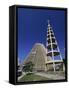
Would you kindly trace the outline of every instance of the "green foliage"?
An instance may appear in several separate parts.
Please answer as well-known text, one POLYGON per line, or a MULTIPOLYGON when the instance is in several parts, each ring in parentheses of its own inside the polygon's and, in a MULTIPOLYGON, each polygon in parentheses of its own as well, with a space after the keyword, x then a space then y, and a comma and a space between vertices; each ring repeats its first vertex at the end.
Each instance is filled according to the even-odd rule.
POLYGON ((30 61, 24 64, 26 65, 23 67, 23 71, 28 72, 32 72, 34 64, 30 61))

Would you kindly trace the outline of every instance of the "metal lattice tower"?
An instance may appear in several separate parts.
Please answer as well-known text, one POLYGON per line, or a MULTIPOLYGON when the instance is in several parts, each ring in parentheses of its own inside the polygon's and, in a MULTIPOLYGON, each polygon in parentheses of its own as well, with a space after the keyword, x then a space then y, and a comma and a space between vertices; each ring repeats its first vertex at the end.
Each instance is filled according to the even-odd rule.
POLYGON ((48 19, 48 23, 47 34, 47 45, 46 43, 47 51, 47 56, 50 56, 52 58, 53 62, 53 68, 55 72, 56 68, 55 61, 56 63, 55 57, 59 55, 59 57, 60 59, 58 60, 63 61, 62 58, 59 47, 57 43, 57 41, 54 34, 53 30, 50 24, 50 21, 48 19))

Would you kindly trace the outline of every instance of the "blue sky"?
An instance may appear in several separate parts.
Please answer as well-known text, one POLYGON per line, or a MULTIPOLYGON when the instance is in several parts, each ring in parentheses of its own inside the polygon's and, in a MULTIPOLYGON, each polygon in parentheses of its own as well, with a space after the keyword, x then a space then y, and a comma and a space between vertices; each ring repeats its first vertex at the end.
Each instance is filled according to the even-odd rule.
POLYGON ((28 54, 32 48, 35 43, 43 43, 45 46, 46 42, 47 26, 47 22, 49 18, 50 22, 50 23, 52 27, 55 34, 55 36, 57 40, 63 59, 65 56, 65 51, 64 53, 65 45, 65 11, 54 10, 50 10, 34 9, 22 8, 18 8, 18 57, 21 63, 28 54))

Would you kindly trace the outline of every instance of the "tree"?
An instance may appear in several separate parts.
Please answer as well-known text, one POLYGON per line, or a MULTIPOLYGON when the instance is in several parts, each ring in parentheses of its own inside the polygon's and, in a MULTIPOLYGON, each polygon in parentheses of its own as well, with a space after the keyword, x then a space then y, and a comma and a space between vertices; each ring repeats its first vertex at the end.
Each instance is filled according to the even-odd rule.
POLYGON ((33 70, 33 68, 34 64, 30 61, 26 63, 25 64, 23 67, 23 71, 28 72, 32 72, 33 70))

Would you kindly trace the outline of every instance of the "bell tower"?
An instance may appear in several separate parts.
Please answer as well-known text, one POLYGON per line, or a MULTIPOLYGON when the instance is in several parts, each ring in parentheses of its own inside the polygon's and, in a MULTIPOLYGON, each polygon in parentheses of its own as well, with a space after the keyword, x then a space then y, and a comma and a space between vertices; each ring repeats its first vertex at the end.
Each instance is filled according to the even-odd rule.
POLYGON ((60 62, 61 65, 61 61, 63 63, 62 57, 60 51, 56 38, 54 34, 53 29, 51 25, 49 19, 48 21, 47 34, 47 40, 46 44, 47 50, 47 56, 50 56, 52 58, 53 64, 53 69, 55 73, 56 69, 56 66, 57 68, 56 63, 58 63, 60 62), (58 57, 60 59, 55 58, 58 57))

